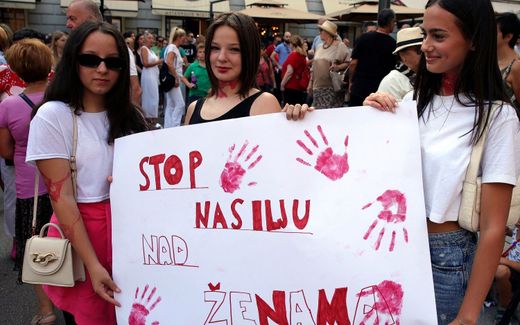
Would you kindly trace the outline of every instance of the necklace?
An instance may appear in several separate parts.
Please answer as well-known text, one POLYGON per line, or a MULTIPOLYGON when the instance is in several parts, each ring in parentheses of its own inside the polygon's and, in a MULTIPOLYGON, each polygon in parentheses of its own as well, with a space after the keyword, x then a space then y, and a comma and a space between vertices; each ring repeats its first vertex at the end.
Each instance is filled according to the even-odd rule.
POLYGON ((327 49, 334 43, 332 42, 329 44, 328 44, 325 42, 324 41, 323 48, 323 49, 327 49))

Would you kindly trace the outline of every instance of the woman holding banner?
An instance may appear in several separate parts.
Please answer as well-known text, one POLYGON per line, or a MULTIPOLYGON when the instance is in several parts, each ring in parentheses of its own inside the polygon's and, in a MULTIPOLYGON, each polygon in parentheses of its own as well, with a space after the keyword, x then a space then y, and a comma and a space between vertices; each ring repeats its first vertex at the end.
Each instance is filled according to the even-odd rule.
MULTIPOLYGON (((30 126, 26 160, 35 162, 46 183, 54 212, 50 222, 59 224, 86 267, 87 278, 85 282, 77 282, 73 288, 45 286, 45 291, 57 307, 73 315, 77 324, 101 324, 112 325, 116 323, 113 293, 120 291, 111 278, 111 223, 108 176, 112 174, 113 144, 115 138, 146 130, 147 126, 145 118, 130 101, 129 88, 129 57, 125 42, 119 32, 110 24, 98 22, 85 22, 73 32, 66 44, 54 78, 46 92, 43 105, 38 108, 30 126), (77 182, 74 190, 70 162, 73 150, 76 148, 77 182), (73 130, 77 120, 77 133, 73 130)), ((59 236, 56 230, 51 229, 48 236, 59 236)))
POLYGON ((232 12, 220 15, 208 29, 205 45, 206 49, 206 64, 211 85, 209 96, 200 99, 190 104, 185 119, 185 124, 194 124, 276 112, 280 112, 280 107, 278 102, 272 94, 260 91, 254 87, 260 59, 260 39, 256 25, 253 19, 246 15, 232 12))
MULTIPOLYGON (((432 266, 438 319, 439 324, 476 324, 483 302, 490 287, 503 247, 503 233, 511 199, 511 193, 520 173, 520 124, 513 108, 508 105, 497 64, 496 42, 496 25, 493 9, 489 0, 429 0, 424 13, 422 55, 413 97, 417 99, 422 154, 424 189, 432 266), (485 127, 489 129, 485 144, 481 167, 482 184, 480 214, 480 236, 461 228, 457 222, 463 183, 473 144, 478 141, 485 127), (496 114, 491 117, 487 115, 495 105, 500 105, 496 114)), ((375 93, 367 97, 364 103, 384 111, 395 111, 398 105, 393 97, 385 93, 375 93)), ((412 100, 409 93, 404 100, 412 100)))

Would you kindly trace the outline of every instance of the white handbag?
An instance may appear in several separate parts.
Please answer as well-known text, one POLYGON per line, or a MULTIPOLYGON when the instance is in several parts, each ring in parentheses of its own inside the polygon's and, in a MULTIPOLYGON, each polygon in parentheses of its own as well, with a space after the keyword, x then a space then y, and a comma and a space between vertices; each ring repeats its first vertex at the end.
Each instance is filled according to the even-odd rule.
MULTIPOLYGON (((33 213, 32 225, 33 235, 26 243, 22 271, 22 279, 23 283, 52 285, 54 286, 73 287, 76 281, 85 281, 85 271, 83 263, 79 256, 75 253, 69 240, 65 238, 62 231, 58 225, 53 223, 47 223, 41 229, 39 235, 35 235, 39 187, 39 182, 38 171, 35 172, 35 183, 33 213), (62 238, 44 237, 45 230, 49 227, 53 227, 57 229, 62 238)), ((76 165, 75 161, 77 145, 77 118, 73 111, 73 146, 70 161, 74 196, 76 196, 76 165)))
POLYGON ((62 231, 59 226, 53 223, 47 223, 41 229, 40 234, 32 237, 26 243, 22 274, 22 279, 23 283, 40 284, 68 287, 73 287, 76 281, 85 281, 85 273, 84 266, 81 260, 74 251, 69 240, 64 237, 62 231), (44 237, 44 231, 49 227, 55 227, 59 232, 62 238, 44 237))
MULTIPOLYGON (((488 125, 484 130, 482 135, 478 142, 473 146, 468 167, 463 185, 461 205, 459 211, 458 222, 461 227, 472 232, 479 232, 479 227, 481 192, 481 179, 478 174, 483 152, 485 142, 489 127, 493 117, 501 105, 497 104, 493 104, 488 125)), ((513 190, 510 208, 506 225, 510 226, 515 224, 520 216, 520 183, 517 179, 517 183, 513 190)))

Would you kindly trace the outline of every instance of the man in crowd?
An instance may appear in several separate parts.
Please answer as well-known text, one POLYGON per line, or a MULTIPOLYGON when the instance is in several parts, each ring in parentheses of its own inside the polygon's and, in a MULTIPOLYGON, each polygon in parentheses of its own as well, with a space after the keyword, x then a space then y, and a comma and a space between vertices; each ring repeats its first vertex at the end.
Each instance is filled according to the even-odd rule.
POLYGON ((180 45, 181 48, 184 49, 187 60, 189 64, 193 63, 195 59, 197 50, 196 47, 194 38, 194 34, 191 32, 187 32, 186 37, 185 43, 180 45))
POLYGON ((349 69, 350 91, 350 106, 361 106, 365 98, 371 93, 376 91, 381 81, 394 67, 396 63, 396 57, 392 54, 396 47, 396 41, 389 35, 394 29, 396 20, 394 11, 390 9, 383 9, 378 16, 378 26, 376 32, 369 32, 360 36, 352 54, 352 60, 349 69))
POLYGON ((283 65, 287 58, 291 52, 290 43, 291 33, 287 31, 284 34, 283 38, 283 42, 277 45, 275 49, 270 56, 274 68, 275 74, 276 88, 275 86, 274 94, 280 102, 282 98, 280 88, 282 78, 281 74, 283 65))
POLYGON ((70 4, 66 12, 66 27, 72 30, 76 29, 81 24, 86 21, 102 21, 103 18, 97 4, 91 0, 73 0, 70 4))

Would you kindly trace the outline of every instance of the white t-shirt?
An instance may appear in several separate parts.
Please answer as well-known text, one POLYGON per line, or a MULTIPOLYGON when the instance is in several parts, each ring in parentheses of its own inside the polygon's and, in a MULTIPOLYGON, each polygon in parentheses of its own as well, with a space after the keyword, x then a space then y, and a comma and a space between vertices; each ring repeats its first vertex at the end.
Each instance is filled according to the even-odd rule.
POLYGON ((179 77, 183 75, 183 62, 179 49, 174 44, 170 44, 166 47, 164 55, 164 60, 166 61, 169 53, 173 51, 174 55, 173 65, 179 77))
MULTIPOLYGON (((77 163, 77 202, 82 203, 100 202, 109 198, 109 184, 106 178, 112 174, 113 156, 113 146, 107 143, 109 123, 105 112, 93 113, 82 112, 77 116, 78 128, 78 135, 76 159, 77 163)), ((57 101, 50 101, 40 107, 36 115, 31 122, 30 126, 26 162, 55 158, 70 159, 73 142, 73 126, 71 110, 67 104, 57 101)))
POLYGON ((388 93, 392 95, 399 101, 408 93, 413 90, 413 86, 412 86, 408 77, 402 73, 397 70, 392 70, 389 74, 384 77, 379 85, 377 92, 384 92, 388 93))
MULTIPOLYGON (((454 96, 434 96, 432 104, 434 108, 430 114, 426 111, 419 120, 421 147, 423 182, 427 217, 432 221, 438 223, 457 220, 460 206, 463 182, 470 158, 472 147, 470 131, 473 125, 474 117, 474 108, 464 106, 458 103, 454 96)), ((520 124, 514 109, 508 105, 504 105, 501 111, 497 113, 490 123, 479 174, 482 178, 482 183, 503 183, 515 185, 520 174, 520 124)), ((405 95, 404 100, 411 100, 412 94, 405 95)))
POLYGON ((135 56, 132 51, 128 48, 129 58, 130 77, 131 76, 138 76, 135 60, 135 56))

